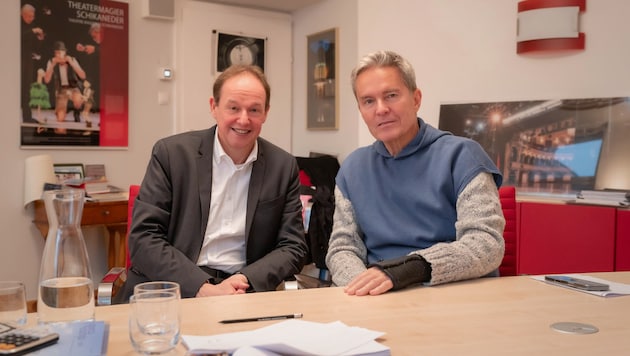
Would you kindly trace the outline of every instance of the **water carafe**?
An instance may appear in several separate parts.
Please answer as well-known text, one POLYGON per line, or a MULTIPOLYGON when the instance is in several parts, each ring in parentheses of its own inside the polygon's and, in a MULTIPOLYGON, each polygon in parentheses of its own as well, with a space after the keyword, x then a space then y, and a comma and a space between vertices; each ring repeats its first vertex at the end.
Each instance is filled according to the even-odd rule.
POLYGON ((84 320, 93 320, 95 307, 94 289, 87 250, 80 226, 84 201, 84 191, 75 189, 48 191, 44 193, 44 201, 49 225, 49 229, 41 262, 37 310, 39 323, 62 322, 84 320))

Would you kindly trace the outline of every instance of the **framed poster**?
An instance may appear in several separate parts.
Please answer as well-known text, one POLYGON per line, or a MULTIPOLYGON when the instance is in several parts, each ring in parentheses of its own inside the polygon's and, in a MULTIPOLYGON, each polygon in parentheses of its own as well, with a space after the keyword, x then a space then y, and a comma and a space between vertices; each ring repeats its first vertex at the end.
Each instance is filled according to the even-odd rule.
POLYGON ((630 123, 630 97, 607 97, 603 98, 580 98, 528 100, 520 101, 456 103, 440 105, 439 128, 459 136, 467 137, 478 142, 495 163, 503 175, 503 185, 516 186, 519 194, 536 195, 553 195, 574 198, 576 193, 582 190, 614 188, 628 188, 612 185, 623 182, 629 170, 621 157, 627 157, 628 149, 626 129, 630 123))
POLYGON ((126 148, 128 144, 128 39, 129 24, 128 3, 110 0, 41 1, 21 0, 20 17, 21 26, 20 137, 21 148, 126 148))
POLYGON ((216 47, 215 72, 220 73, 233 64, 255 65, 261 68, 264 72, 265 68, 266 38, 261 37, 249 36, 241 34, 234 34, 213 30, 216 47))
POLYGON ((338 28, 334 28, 307 36, 307 129, 312 130, 333 130, 338 129, 338 87, 336 75, 338 64, 338 28))

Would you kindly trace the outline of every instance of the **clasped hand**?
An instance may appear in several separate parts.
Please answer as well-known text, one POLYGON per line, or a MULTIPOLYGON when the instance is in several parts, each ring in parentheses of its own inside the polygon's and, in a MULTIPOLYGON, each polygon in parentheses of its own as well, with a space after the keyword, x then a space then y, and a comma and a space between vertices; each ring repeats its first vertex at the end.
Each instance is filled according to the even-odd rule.
POLYGON ((244 294, 249 287, 249 284, 246 276, 242 274, 235 274, 224 280, 220 283, 215 285, 208 283, 204 283, 199 290, 196 295, 196 297, 203 297, 221 295, 240 294, 244 294))

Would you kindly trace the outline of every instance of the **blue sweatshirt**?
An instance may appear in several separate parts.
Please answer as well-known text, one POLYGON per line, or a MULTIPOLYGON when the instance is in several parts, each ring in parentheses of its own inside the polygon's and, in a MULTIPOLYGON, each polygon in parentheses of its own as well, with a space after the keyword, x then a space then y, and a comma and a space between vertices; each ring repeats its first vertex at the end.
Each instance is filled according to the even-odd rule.
POLYGON ((473 178, 483 171, 493 174, 497 187, 501 185, 502 177, 496 166, 477 142, 436 129, 418 118, 420 129, 416 137, 395 157, 391 156, 381 141, 376 141, 372 145, 357 149, 344 160, 336 178, 336 182, 343 195, 351 201, 356 215, 356 221, 362 233, 362 237, 368 250, 368 262, 372 263, 402 256, 419 249, 424 249, 437 243, 455 241, 456 202, 459 194, 473 178))

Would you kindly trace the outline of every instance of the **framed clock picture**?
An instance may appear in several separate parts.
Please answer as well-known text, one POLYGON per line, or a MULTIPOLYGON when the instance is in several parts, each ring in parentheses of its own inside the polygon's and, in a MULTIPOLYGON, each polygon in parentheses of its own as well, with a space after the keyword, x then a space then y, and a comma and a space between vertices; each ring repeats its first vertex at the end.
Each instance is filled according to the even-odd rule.
POLYGON ((227 68, 233 64, 257 65, 265 72, 265 56, 266 42, 267 38, 257 37, 240 34, 229 33, 213 30, 213 34, 215 38, 216 50, 215 71, 218 73, 222 72, 227 68))

